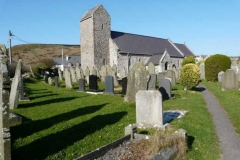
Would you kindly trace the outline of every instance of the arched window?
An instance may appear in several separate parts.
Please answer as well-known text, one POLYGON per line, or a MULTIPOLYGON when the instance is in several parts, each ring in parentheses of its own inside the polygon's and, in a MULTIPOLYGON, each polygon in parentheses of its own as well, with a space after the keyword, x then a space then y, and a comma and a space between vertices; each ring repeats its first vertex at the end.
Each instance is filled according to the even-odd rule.
POLYGON ((176 70, 176 65, 174 63, 172 66, 172 70, 174 67, 176 70))
POLYGON ((103 65, 105 65, 105 59, 103 59, 103 65))
POLYGON ((168 68, 168 62, 166 62, 165 65, 165 70, 169 69, 168 68))
POLYGON ((139 58, 139 62, 141 62, 141 58, 139 58))

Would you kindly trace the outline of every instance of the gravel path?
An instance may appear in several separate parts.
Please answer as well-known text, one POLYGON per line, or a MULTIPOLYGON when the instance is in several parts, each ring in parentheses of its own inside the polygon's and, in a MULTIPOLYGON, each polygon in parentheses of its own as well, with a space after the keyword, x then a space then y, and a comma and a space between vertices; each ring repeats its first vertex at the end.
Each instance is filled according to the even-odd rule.
POLYGON ((219 104, 217 100, 211 92, 207 90, 204 86, 200 84, 199 86, 199 90, 203 92, 202 93, 204 97, 208 108, 213 117, 214 122, 216 127, 216 131, 220 141, 223 154, 223 159, 226 160, 240 160, 240 139, 236 133, 234 128, 229 120, 225 111, 219 104))

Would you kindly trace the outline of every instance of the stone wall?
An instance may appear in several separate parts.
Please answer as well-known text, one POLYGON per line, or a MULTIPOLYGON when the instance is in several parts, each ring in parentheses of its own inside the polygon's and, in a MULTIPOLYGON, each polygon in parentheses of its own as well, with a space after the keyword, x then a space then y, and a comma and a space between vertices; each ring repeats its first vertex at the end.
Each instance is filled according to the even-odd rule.
POLYGON ((111 38, 109 38, 109 50, 110 54, 109 52, 110 56, 110 66, 113 66, 113 64, 117 64, 115 65, 118 66, 118 47, 117 46, 111 38))

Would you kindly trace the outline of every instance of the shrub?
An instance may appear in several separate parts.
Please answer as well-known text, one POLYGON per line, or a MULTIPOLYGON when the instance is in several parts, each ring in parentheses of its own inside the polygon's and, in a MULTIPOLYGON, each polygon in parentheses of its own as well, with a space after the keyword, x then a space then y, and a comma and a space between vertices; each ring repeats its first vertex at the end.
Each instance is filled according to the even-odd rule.
POLYGON ((191 89, 196 86, 197 86, 198 83, 200 79, 200 71, 197 65, 193 64, 186 64, 186 66, 185 64, 181 70, 180 79, 180 84, 186 89, 191 89))
POLYGON ((211 56, 205 61, 205 77, 207 81, 217 81, 218 77, 218 73, 221 71, 225 71, 224 72, 228 69, 230 69, 231 65, 231 59, 228 57, 224 55, 218 54, 211 56))
POLYGON ((182 67, 185 65, 190 63, 195 64, 195 57, 193 56, 188 56, 184 58, 182 63, 182 67))

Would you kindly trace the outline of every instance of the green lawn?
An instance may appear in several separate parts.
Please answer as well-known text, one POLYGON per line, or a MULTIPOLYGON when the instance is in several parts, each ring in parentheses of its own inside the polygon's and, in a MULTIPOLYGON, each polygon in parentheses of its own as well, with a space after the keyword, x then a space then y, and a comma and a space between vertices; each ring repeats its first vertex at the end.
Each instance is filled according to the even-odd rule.
MULTIPOLYGON (((72 159, 85 154, 97 148, 121 137, 124 135, 124 127, 135 122, 136 117, 135 112, 135 104, 123 102, 122 96, 102 95, 92 95, 85 93, 76 92, 78 88, 76 84, 73 90, 65 89, 63 81, 60 88, 56 88, 43 83, 43 81, 31 79, 26 81, 28 91, 31 101, 27 102, 20 102, 18 108, 11 111, 23 116, 23 123, 17 126, 11 127, 12 143, 12 159, 21 160, 46 159, 72 159)), ((177 109, 190 110, 183 118, 171 122, 169 125, 176 129, 181 128, 187 130, 189 137, 189 150, 186 159, 210 159, 214 160, 219 158, 220 153, 218 141, 214 128, 211 116, 206 108, 201 93, 194 91, 183 91, 180 85, 173 88, 176 98, 163 102, 164 110, 173 109, 177 109)), ((100 88, 104 87, 101 83, 100 88)))
POLYGON ((220 104, 224 109, 227 113, 230 120, 235 128, 236 132, 240 135, 240 115, 239 117, 240 111, 240 101, 239 96, 240 98, 240 92, 239 90, 235 91, 223 91, 221 90, 222 86, 220 82, 212 82, 202 81, 202 84, 206 86, 208 90, 212 92, 218 100, 220 104))

